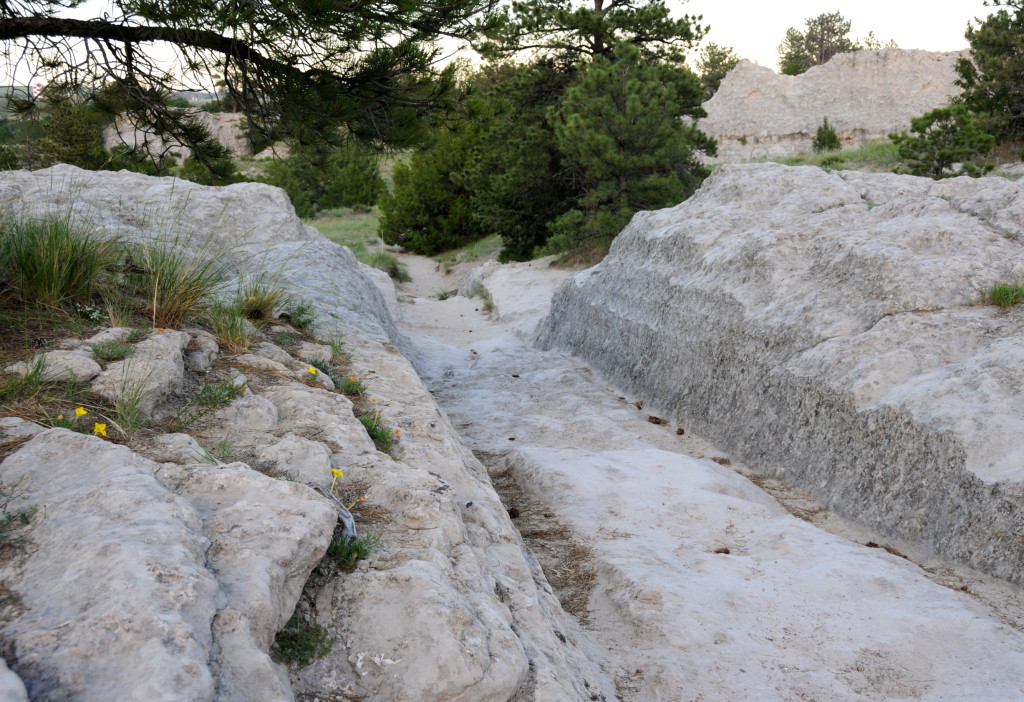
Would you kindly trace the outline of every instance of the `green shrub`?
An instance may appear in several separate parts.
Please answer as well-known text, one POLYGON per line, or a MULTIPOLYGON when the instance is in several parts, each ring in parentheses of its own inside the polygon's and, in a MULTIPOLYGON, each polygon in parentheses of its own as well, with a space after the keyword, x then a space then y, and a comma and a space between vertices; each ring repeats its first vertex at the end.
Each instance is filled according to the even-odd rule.
POLYGON ((122 244, 118 239, 103 239, 93 230, 81 224, 73 224, 69 214, 40 218, 4 216, 0 223, 0 273, 23 301, 53 306, 66 302, 89 303, 102 284, 105 270, 121 256, 122 244))
POLYGON ((308 218, 323 210, 361 205, 372 206, 385 188, 379 169, 379 156, 366 147, 356 144, 346 144, 333 151, 297 148, 287 158, 275 160, 268 164, 264 181, 286 190, 299 217, 308 218))
POLYGON ((964 105, 959 104, 936 109, 911 120, 911 132, 917 136, 911 136, 906 133, 890 134, 890 138, 898 147, 904 165, 901 169, 912 174, 939 179, 961 175, 978 177, 993 169, 993 164, 974 163, 989 153, 995 141, 995 137, 978 129, 971 114, 964 105))
POLYGON ((1024 301, 1024 285, 1005 283, 1000 283, 992 286, 985 294, 985 299, 992 304, 1004 308, 1012 307, 1024 301))
POLYGON ((338 566, 342 571, 351 572, 360 560, 365 559, 373 549, 379 545, 380 539, 374 535, 368 535, 361 538, 353 538, 349 537, 334 541, 328 547, 327 554, 338 566))
POLYGON ((458 174, 465 168, 478 138, 478 130, 467 128, 454 133, 442 133, 431 146, 413 154, 409 161, 396 163, 392 172, 393 184, 391 192, 382 194, 379 202, 381 213, 379 233, 387 243, 400 245, 416 253, 431 255, 458 248, 490 233, 476 221, 470 200, 471 190, 462 184, 458 174))
POLYGON ((307 666, 315 660, 329 653, 333 647, 328 632, 324 627, 314 624, 307 624, 297 611, 275 638, 274 647, 278 654, 286 661, 296 663, 301 666, 307 666))
POLYGON ((815 136, 812 142, 812 146, 815 153, 820 153, 828 151, 835 151, 841 149, 841 142, 835 130, 829 122, 828 118, 824 116, 822 124, 818 128, 815 136))

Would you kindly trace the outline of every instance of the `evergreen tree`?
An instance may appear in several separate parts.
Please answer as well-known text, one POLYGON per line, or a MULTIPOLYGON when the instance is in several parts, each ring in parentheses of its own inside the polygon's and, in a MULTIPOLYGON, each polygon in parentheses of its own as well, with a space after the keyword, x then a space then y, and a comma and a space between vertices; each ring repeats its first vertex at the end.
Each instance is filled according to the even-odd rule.
POLYGON ((977 177, 991 170, 994 165, 973 163, 990 152, 995 140, 993 136, 982 131, 974 124, 973 117, 963 104, 937 109, 911 120, 911 136, 905 133, 890 134, 890 139, 899 147, 899 151, 909 173, 939 179, 961 175, 977 177))
POLYGON ((993 4, 1001 8, 976 26, 969 26, 965 35, 971 46, 970 56, 958 60, 956 69, 959 77, 956 83, 964 89, 958 99, 980 119, 982 127, 1001 141, 1024 141, 1024 0, 1007 0, 1003 3, 996 0, 993 4))
POLYGON ((295 147, 288 157, 273 161, 268 165, 265 181, 282 188, 287 192, 299 217, 311 217, 322 210, 363 205, 373 205, 386 187, 379 172, 379 155, 359 143, 348 143, 332 151, 310 148, 295 147))
POLYGON ((815 66, 824 64, 836 54, 857 50, 862 47, 848 37, 852 23, 837 12, 821 14, 805 21, 805 31, 801 32, 794 28, 789 28, 783 41, 778 47, 780 73, 787 75, 797 75, 815 66))
POLYGON ((292 2, 231 2, 196 0, 112 0, 99 6, 102 12, 90 19, 69 18, 59 13, 68 7, 88 7, 80 0, 17 0, 0 3, 0 37, 5 55, 42 68, 46 82, 67 84, 82 95, 111 84, 124 110, 137 126, 186 145, 201 163, 220 156, 204 147, 211 139, 190 110, 172 106, 169 93, 183 82, 202 89, 214 73, 221 75, 231 98, 245 114, 249 128, 271 142, 287 136, 300 144, 338 145, 341 133, 374 143, 406 147, 422 136, 424 119, 447 105, 452 85, 452 70, 435 68, 438 53, 431 43, 440 35, 468 37, 476 30, 474 17, 487 5, 481 0, 410 0, 400 3, 341 3, 330 0, 300 0, 292 2), (163 64, 169 47, 176 57, 176 69, 168 70, 163 64))
POLYGON ((693 73, 684 68, 645 61, 636 46, 620 44, 612 58, 596 57, 587 67, 580 80, 568 89, 560 106, 552 115, 557 145, 581 190, 576 205, 551 224, 553 235, 546 250, 554 252, 605 246, 625 225, 635 211, 675 205, 693 192, 709 171, 696 159, 697 153, 715 154, 715 142, 698 131, 686 117, 695 118, 705 115, 699 105, 703 87, 693 73))
POLYGON ((703 88, 702 102, 709 100, 717 91, 724 77, 738 64, 740 59, 734 52, 732 48, 720 46, 714 43, 710 43, 701 50, 696 66, 703 88))
POLYGON ((463 245, 488 235, 472 214, 471 193, 462 182, 461 173, 471 161, 480 132, 474 125, 464 124, 460 130, 443 130, 434 143, 414 153, 408 162, 397 162, 392 173, 393 183, 391 192, 384 192, 379 201, 381 212, 379 231, 386 243, 401 245, 419 254, 434 255, 463 245))
POLYGON ((490 96, 495 108, 495 121, 479 141, 474 166, 464 175, 471 193, 474 216, 486 232, 501 234, 503 245, 500 257, 502 261, 530 259, 549 236, 548 225, 572 206, 578 190, 558 148, 553 127, 548 120, 549 110, 558 105, 576 71, 560 71, 552 60, 542 60, 526 67, 502 67, 500 81, 490 96))

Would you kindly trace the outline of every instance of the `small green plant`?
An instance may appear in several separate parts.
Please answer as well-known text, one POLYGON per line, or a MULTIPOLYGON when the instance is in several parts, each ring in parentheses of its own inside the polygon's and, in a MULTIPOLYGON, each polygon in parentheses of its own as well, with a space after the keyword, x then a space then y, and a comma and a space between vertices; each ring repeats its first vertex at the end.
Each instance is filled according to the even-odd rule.
POLYGON ((283 349, 292 353, 296 350, 300 339, 298 336, 288 331, 277 331, 273 337, 273 342, 283 349))
POLYGON ((0 379, 0 401, 15 399, 24 399, 38 396, 48 383, 46 376, 47 365, 44 357, 40 356, 33 361, 28 363, 26 371, 23 375, 19 374, 11 374, 5 379, 0 379))
POLYGON ((142 329, 134 328, 128 334, 125 338, 125 341, 132 344, 137 343, 148 337, 148 332, 142 329))
POLYGON ((124 359, 134 348, 132 344, 126 341, 114 339, 91 345, 91 349, 94 355, 98 360, 107 361, 116 361, 124 359))
POLYGON ((24 541, 27 533, 31 527, 38 511, 36 507, 23 508, 19 509, 12 506, 16 501, 24 498, 26 493, 24 486, 24 475, 12 484, 0 484, 0 549, 9 548, 20 548, 24 546, 24 541))
POLYGON ((380 541, 379 537, 375 535, 369 535, 359 538, 348 537, 333 541, 328 548, 327 554, 337 565, 342 571, 351 572, 360 560, 365 559, 373 549, 379 545, 380 541))
POLYGON ((346 395, 351 396, 358 396, 363 394, 366 389, 365 384, 360 380, 353 376, 343 376, 340 383, 336 383, 337 388, 346 395))
POLYGON ((343 378, 337 369, 331 365, 331 363, 319 357, 311 357, 307 359, 307 363, 330 378, 337 389, 343 383, 343 378))
POLYGON ((837 133, 833 127, 829 122, 828 118, 824 116, 822 124, 818 128, 815 136, 812 142, 812 147, 815 153, 839 150, 842 145, 837 133))
POLYGON ((329 653, 333 647, 327 629, 315 624, 307 624, 299 613, 295 612, 283 629, 275 637, 274 647, 278 654, 286 661, 295 663, 301 666, 307 666, 315 660, 329 653))
POLYGON ((456 288, 452 290, 438 292, 436 296, 439 301, 443 301, 455 296, 458 292, 456 288))
POLYGON ((992 286, 985 294, 985 299, 990 303, 1003 308, 1008 308, 1016 305, 1024 301, 1024 285, 1005 283, 999 283, 992 286))
POLYGON ((150 419, 143 409, 143 405, 149 392, 147 388, 145 379, 135 379, 130 377, 128 366, 125 366, 123 378, 119 392, 114 402, 114 417, 109 420, 125 439, 130 439, 140 430, 149 425, 150 419))
POLYGON ((737 138, 737 141, 742 145, 747 145, 748 141, 747 137, 745 136, 741 136, 737 138))
POLYGON ((135 300, 120 287, 112 288, 108 288, 101 291, 101 297, 107 322, 113 327, 123 327, 130 326, 133 320, 136 311, 135 300))
POLYGON ((236 303, 238 308, 246 318, 255 323, 263 323, 273 318, 277 310, 287 305, 290 298, 282 283, 275 277, 265 272, 260 272, 243 279, 238 291, 236 303))
POLYGON ((393 430, 381 421, 381 409, 361 416, 360 415, 359 420, 365 428, 369 436, 378 450, 384 453, 388 453, 392 450, 396 436, 395 430, 393 430))
POLYGON ((229 352, 237 354, 246 352, 257 336, 258 332, 243 309, 237 306, 220 303, 213 303, 204 314, 204 320, 215 336, 218 344, 229 352))
POLYGON ((228 404, 236 397, 245 391, 246 383, 237 384, 226 380, 216 382, 206 385, 193 395, 177 413, 170 423, 172 431, 177 432, 189 427, 199 419, 215 409, 228 404))
POLYGON ((212 447, 211 452, 216 458, 224 462, 229 462, 234 459, 237 450, 229 435, 226 435, 212 447))
POLYGON ((343 342, 340 338, 334 337, 330 337, 323 342, 330 346, 332 352, 331 361, 336 364, 341 363, 350 363, 352 359, 351 355, 345 350, 343 342))
POLYGON ((43 218, 14 218, 8 214, 0 220, 0 270, 6 270, 9 283, 20 299, 26 302, 55 306, 68 301, 88 305, 94 293, 99 290, 105 269, 114 264, 121 255, 122 243, 116 239, 103 239, 94 231, 77 222, 73 223, 70 214, 43 218))
POLYGON ((313 304, 306 300, 296 300, 288 304, 280 315, 285 318, 297 329, 301 331, 309 331, 315 321, 315 309, 313 304))
POLYGON ((412 279, 406 266, 393 254, 383 251, 377 251, 368 255, 365 262, 369 265, 384 271, 388 273, 390 277, 399 282, 410 282, 412 279))

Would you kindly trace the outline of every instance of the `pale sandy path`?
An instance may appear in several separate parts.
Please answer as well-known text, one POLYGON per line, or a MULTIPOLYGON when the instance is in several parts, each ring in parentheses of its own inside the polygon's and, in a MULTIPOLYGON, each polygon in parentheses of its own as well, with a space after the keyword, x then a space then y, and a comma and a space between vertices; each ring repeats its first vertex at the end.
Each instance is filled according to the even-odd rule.
POLYGON ((1001 600, 1003 616, 963 592, 934 584, 916 565, 877 548, 867 548, 789 515, 773 498, 734 471, 705 459, 719 454, 710 444, 668 425, 659 425, 574 358, 531 349, 507 329, 528 329, 561 274, 541 266, 494 270, 486 278, 501 318, 496 322, 481 313, 479 300, 457 297, 444 301, 414 295, 455 287, 448 279, 422 265, 418 282, 400 289, 400 326, 411 336, 413 362, 470 447, 510 470, 519 488, 573 534, 589 556, 569 566, 592 571, 595 577, 586 618, 587 643, 608 674, 616 679, 621 699, 639 702, 662 700, 988 700, 1024 700, 1024 635, 1005 622, 1019 615, 1019 591, 968 574, 970 589, 991 588, 1001 600))

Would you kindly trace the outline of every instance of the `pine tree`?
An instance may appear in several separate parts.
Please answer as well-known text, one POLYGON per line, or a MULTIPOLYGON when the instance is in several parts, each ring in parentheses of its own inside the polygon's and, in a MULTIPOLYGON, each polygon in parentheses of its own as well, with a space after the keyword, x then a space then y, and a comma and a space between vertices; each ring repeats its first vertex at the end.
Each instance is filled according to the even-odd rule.
POLYGON ((551 116, 558 146, 581 189, 576 206, 551 223, 553 235, 546 248, 553 252, 605 246, 620 231, 635 211, 675 205, 690 195, 709 172, 696 158, 698 152, 714 155, 715 142, 695 129, 686 117, 695 118, 705 114, 699 106, 703 88, 694 74, 684 68, 645 61, 635 45, 619 44, 612 58, 598 57, 591 62, 578 82, 568 89, 560 106, 551 116))
POLYGON ((971 46, 971 55, 957 61, 958 85, 965 89, 958 99, 979 118, 982 127, 1001 141, 1024 141, 1024 0, 1008 0, 992 4, 1002 7, 976 26, 969 26, 965 35, 971 46))

